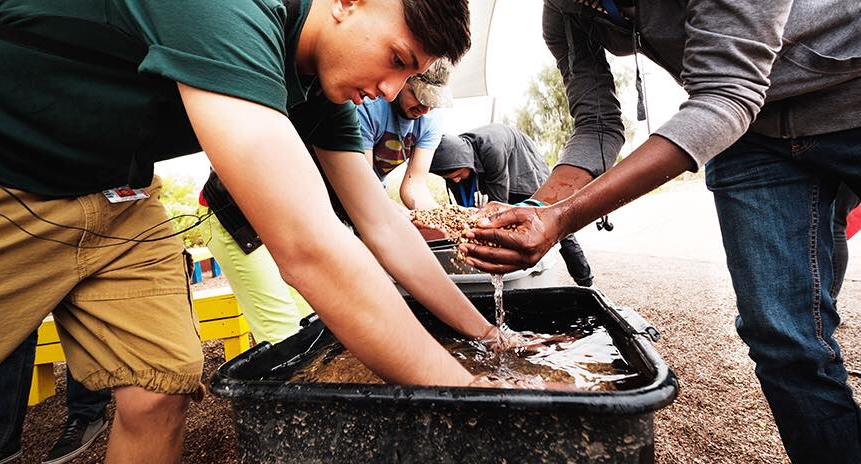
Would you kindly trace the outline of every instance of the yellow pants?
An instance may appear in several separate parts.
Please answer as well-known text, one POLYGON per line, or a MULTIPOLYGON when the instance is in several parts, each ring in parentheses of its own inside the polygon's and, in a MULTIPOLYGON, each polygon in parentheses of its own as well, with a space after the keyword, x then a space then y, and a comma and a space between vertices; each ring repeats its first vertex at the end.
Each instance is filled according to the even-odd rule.
POLYGON ((297 291, 284 282, 272 257, 264 245, 247 255, 213 215, 209 219, 212 237, 208 245, 212 254, 218 262, 248 322, 252 334, 257 342, 266 341, 276 343, 298 332, 300 319, 313 312, 310 307, 297 291))

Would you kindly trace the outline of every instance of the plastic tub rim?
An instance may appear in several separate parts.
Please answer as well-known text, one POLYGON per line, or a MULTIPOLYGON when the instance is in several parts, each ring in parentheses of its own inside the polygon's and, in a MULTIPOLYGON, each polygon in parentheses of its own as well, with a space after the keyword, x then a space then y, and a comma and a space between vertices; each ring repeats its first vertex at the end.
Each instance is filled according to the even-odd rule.
MULTIPOLYGON (((286 383, 282 380, 252 380, 231 378, 230 373, 247 360, 241 356, 221 365, 213 375, 210 385, 212 392, 218 396, 230 399, 242 399, 275 400, 289 402, 324 402, 343 401, 359 403, 369 402, 373 403, 394 402, 406 404, 443 406, 449 404, 454 407, 498 406, 520 409, 535 409, 550 408, 589 413, 609 413, 639 414, 655 411, 672 403, 678 394, 678 384, 675 374, 662 360, 647 335, 634 332, 632 341, 641 352, 642 360, 648 362, 655 370, 653 380, 649 383, 636 389, 613 391, 571 391, 461 387, 414 386, 393 384, 301 383, 286 383)), ((595 296, 604 309, 619 314, 602 294, 596 290, 579 288, 579 292, 589 292, 595 296)), ((273 346, 265 342, 251 349, 263 352, 273 346)), ((545 291, 565 291, 571 287, 542 288, 545 291)), ((530 291, 521 289, 509 291, 515 293, 530 291)))

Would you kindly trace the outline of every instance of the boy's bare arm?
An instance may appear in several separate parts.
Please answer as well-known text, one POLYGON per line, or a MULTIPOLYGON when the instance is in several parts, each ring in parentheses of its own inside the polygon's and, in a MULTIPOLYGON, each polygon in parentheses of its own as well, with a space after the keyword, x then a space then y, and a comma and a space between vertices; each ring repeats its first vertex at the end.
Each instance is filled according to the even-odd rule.
POLYGON ((408 163, 407 168, 400 189, 400 196, 405 205, 411 209, 432 209, 440 206, 433 197, 428 186, 428 176, 431 162, 434 152, 428 149, 416 148, 408 163))
POLYGON ((214 167, 238 204, 267 245, 285 280, 299 290, 334 334, 367 366, 387 381, 410 384, 465 385, 472 381, 472 376, 429 335, 411 313, 385 273, 362 243, 340 223, 331 208, 323 182, 303 143, 286 116, 269 108, 250 102, 197 89, 179 84, 180 93, 196 134, 214 167))
POLYGON ((448 277, 420 234, 405 215, 400 212, 381 187, 377 178, 358 154, 331 152, 317 149, 322 166, 366 244, 387 271, 414 297, 444 322, 465 335, 477 338, 487 333, 493 327, 476 309, 448 277))

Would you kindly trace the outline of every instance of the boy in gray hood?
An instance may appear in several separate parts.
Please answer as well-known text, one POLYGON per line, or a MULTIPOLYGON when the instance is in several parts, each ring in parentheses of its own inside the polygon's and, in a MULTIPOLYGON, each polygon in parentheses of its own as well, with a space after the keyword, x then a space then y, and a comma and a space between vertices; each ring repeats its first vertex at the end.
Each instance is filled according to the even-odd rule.
MULTIPOLYGON (((474 193, 479 192, 487 194, 490 200, 504 203, 517 204, 530 198, 533 194, 550 175, 547 163, 531 139, 515 128, 502 124, 489 124, 458 135, 444 134, 432 158, 430 172, 445 178, 447 186, 460 206, 474 207, 474 193)), ((560 240, 560 251, 569 273, 579 286, 591 286, 593 282, 591 269, 573 233, 560 240)))
POLYGON ((857 192, 861 191, 861 3, 856 0, 779 0, 767 1, 663 0, 544 0, 543 34, 565 82, 568 103, 576 128, 551 176, 533 197, 553 204, 546 208, 510 208, 484 222, 474 237, 496 243, 500 248, 461 244, 468 263, 487 272, 508 272, 534 264, 559 239, 686 171, 706 167, 706 182, 714 197, 739 313, 736 323, 739 335, 749 347, 761 387, 770 406, 789 458, 795 463, 861 463, 861 414, 853 398, 839 346, 833 335, 840 319, 828 290, 833 286, 833 202, 841 181, 857 192), (623 141, 620 112, 605 52, 620 56, 641 52, 670 73, 690 95, 675 114, 628 157, 609 171, 623 141), (513 234, 500 228, 514 224, 521 233, 513 234))

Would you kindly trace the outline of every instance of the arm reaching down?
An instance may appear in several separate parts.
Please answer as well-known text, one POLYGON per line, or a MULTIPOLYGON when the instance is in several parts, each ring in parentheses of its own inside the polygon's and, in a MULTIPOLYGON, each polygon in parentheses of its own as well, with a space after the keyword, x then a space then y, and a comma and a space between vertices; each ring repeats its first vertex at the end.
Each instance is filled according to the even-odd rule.
POLYGON ((417 230, 406 216, 400 213, 396 204, 389 199, 361 155, 355 153, 335 152, 316 149, 322 166, 345 208, 359 231, 364 242, 383 266, 408 292, 445 323, 466 336, 479 339, 494 328, 476 309, 449 278, 417 230))
MULTIPOLYGON (((474 378, 431 337, 415 318, 386 275, 362 243, 339 222, 330 205, 324 184, 302 141, 285 115, 258 104, 197 89, 181 84, 179 90, 197 137, 215 169, 235 200, 266 244, 286 281, 299 290, 342 343, 373 371, 387 381, 409 384, 468 385, 474 378)), ((368 166, 363 157, 356 156, 357 161, 368 166)))
MULTIPOLYGON (((511 208, 480 222, 468 237, 495 243, 500 247, 481 246, 473 244, 461 244, 460 249, 467 257, 466 263, 486 272, 497 273, 511 272, 535 265, 548 250, 565 235, 575 232, 587 224, 641 196, 695 166, 693 159, 677 146, 660 136, 652 136, 628 157, 581 189, 577 190, 577 182, 560 174, 548 180, 548 184, 553 183, 553 188, 543 189, 555 196, 570 195, 566 199, 548 207, 538 208, 511 208)), ((579 169, 571 168, 568 172, 576 175, 579 169)))
POLYGON ((428 177, 431 161, 434 154, 433 150, 421 148, 416 148, 408 163, 404 177, 401 184, 399 192, 402 201, 410 210, 419 209, 432 209, 440 206, 433 197, 428 186, 428 177))

